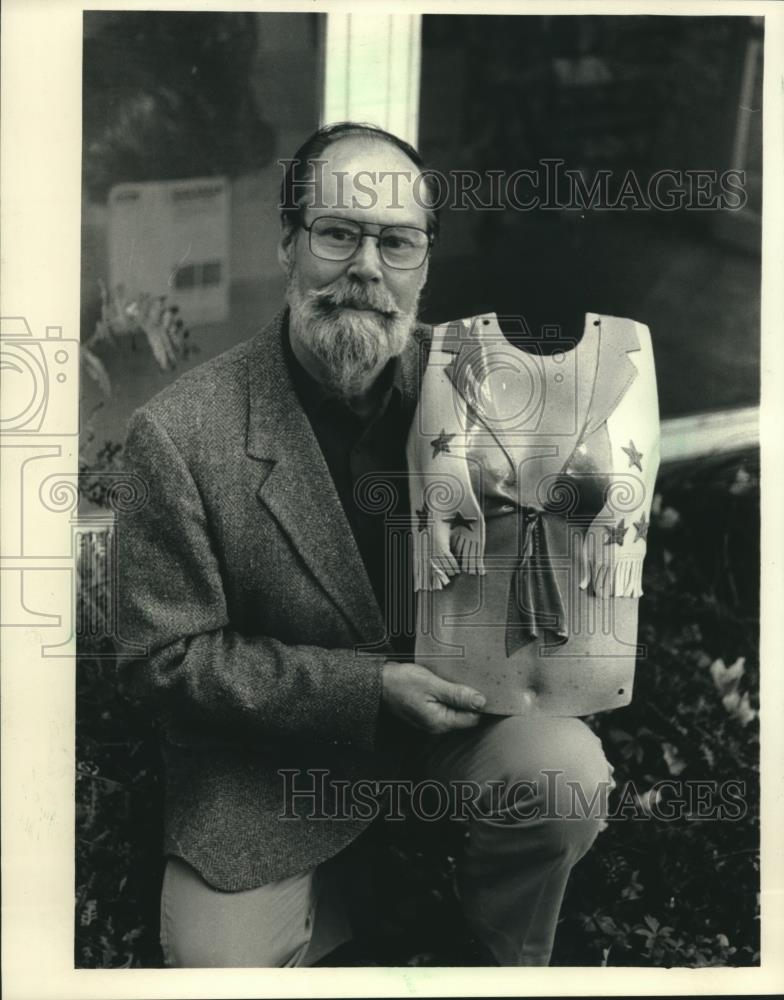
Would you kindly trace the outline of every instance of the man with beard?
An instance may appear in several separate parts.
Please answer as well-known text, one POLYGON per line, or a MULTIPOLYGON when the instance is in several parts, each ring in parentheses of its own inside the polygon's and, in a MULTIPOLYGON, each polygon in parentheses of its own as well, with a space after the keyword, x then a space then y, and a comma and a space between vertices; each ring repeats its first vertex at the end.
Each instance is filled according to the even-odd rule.
POLYGON ((362 781, 395 779, 404 759, 447 789, 457 780, 474 784, 481 794, 473 813, 459 880, 461 906, 490 963, 543 966, 549 961, 560 904, 571 867, 594 841, 600 820, 571 810, 566 790, 570 778, 589 800, 609 774, 599 742, 580 720, 481 717, 482 693, 441 679, 412 661, 414 644, 410 555, 399 526, 408 524, 405 448, 429 333, 416 320, 438 222, 417 152, 396 137, 373 127, 344 123, 317 131, 294 156, 284 178, 279 256, 287 278, 287 306, 261 334, 184 375, 132 416, 125 462, 146 498, 118 521, 121 636, 146 654, 120 657, 124 689, 159 719, 166 772, 165 871, 161 903, 161 939, 167 964, 182 967, 311 965, 352 935, 341 900, 376 808, 345 808, 346 795, 362 781), (545 770, 559 770, 560 783, 542 777, 545 770))

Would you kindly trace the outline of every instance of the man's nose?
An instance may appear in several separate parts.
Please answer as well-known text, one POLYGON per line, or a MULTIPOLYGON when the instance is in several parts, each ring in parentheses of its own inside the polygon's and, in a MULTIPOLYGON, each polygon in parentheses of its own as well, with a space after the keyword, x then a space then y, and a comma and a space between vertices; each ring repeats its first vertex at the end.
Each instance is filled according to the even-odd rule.
POLYGON ((347 273, 366 282, 380 280, 383 273, 378 240, 371 235, 364 235, 359 246, 351 259, 347 273))

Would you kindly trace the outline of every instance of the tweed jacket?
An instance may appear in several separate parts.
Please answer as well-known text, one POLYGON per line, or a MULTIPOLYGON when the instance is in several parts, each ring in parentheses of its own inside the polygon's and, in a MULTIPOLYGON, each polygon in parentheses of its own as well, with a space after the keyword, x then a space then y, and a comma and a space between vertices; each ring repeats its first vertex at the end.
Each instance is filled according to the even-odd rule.
MULTIPOLYGON (((336 820, 330 783, 301 772, 311 769, 329 770, 329 780, 395 776, 397 727, 380 716, 382 664, 390 652, 382 615, 324 458, 291 382, 283 350, 285 310, 255 337, 188 372, 134 413, 128 427, 124 467, 145 485, 147 502, 117 519, 121 644, 119 670, 122 691, 160 721, 166 777, 164 852, 184 858, 214 887, 230 891, 247 889, 306 870, 340 851, 368 825, 367 819, 336 820), (280 818, 284 811, 282 769, 297 770, 296 789, 324 788, 320 810, 305 798, 297 803, 300 819, 280 818), (146 650, 145 656, 123 654, 130 642, 146 650)), ((401 361, 401 391, 413 414, 422 346, 427 344, 427 328, 419 326, 401 361)))

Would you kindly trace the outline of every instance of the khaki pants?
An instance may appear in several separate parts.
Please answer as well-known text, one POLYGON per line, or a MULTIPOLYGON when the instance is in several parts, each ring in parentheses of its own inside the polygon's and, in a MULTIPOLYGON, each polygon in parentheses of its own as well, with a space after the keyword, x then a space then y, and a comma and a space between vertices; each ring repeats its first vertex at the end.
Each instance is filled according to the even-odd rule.
MULTIPOLYGON (((475 815, 465 811, 469 834, 457 877, 460 901, 469 927, 500 966, 543 966, 549 963, 559 911, 571 868, 589 849, 604 824, 606 797, 614 782, 599 741, 578 718, 515 717, 484 722, 479 728, 431 740, 420 764, 423 776, 452 789, 456 782, 474 782, 481 792, 475 815)), ((210 888, 186 862, 172 857, 167 862, 161 902, 161 938, 166 964, 173 967, 278 967, 311 965, 353 936, 342 903, 341 881, 351 869, 351 845, 337 858, 301 874, 247 891, 228 893, 210 888)))

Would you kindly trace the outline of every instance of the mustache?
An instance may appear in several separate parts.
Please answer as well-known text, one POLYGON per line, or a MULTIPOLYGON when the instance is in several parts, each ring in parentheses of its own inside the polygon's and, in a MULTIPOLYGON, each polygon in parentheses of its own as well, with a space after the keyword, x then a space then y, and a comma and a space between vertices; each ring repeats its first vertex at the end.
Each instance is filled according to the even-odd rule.
POLYGON ((381 314, 388 319, 392 319, 400 315, 394 300, 391 295, 383 290, 361 285, 356 286, 341 284, 324 289, 316 290, 311 293, 313 297, 314 305, 323 312, 330 313, 340 308, 350 308, 362 310, 371 310, 381 314))

